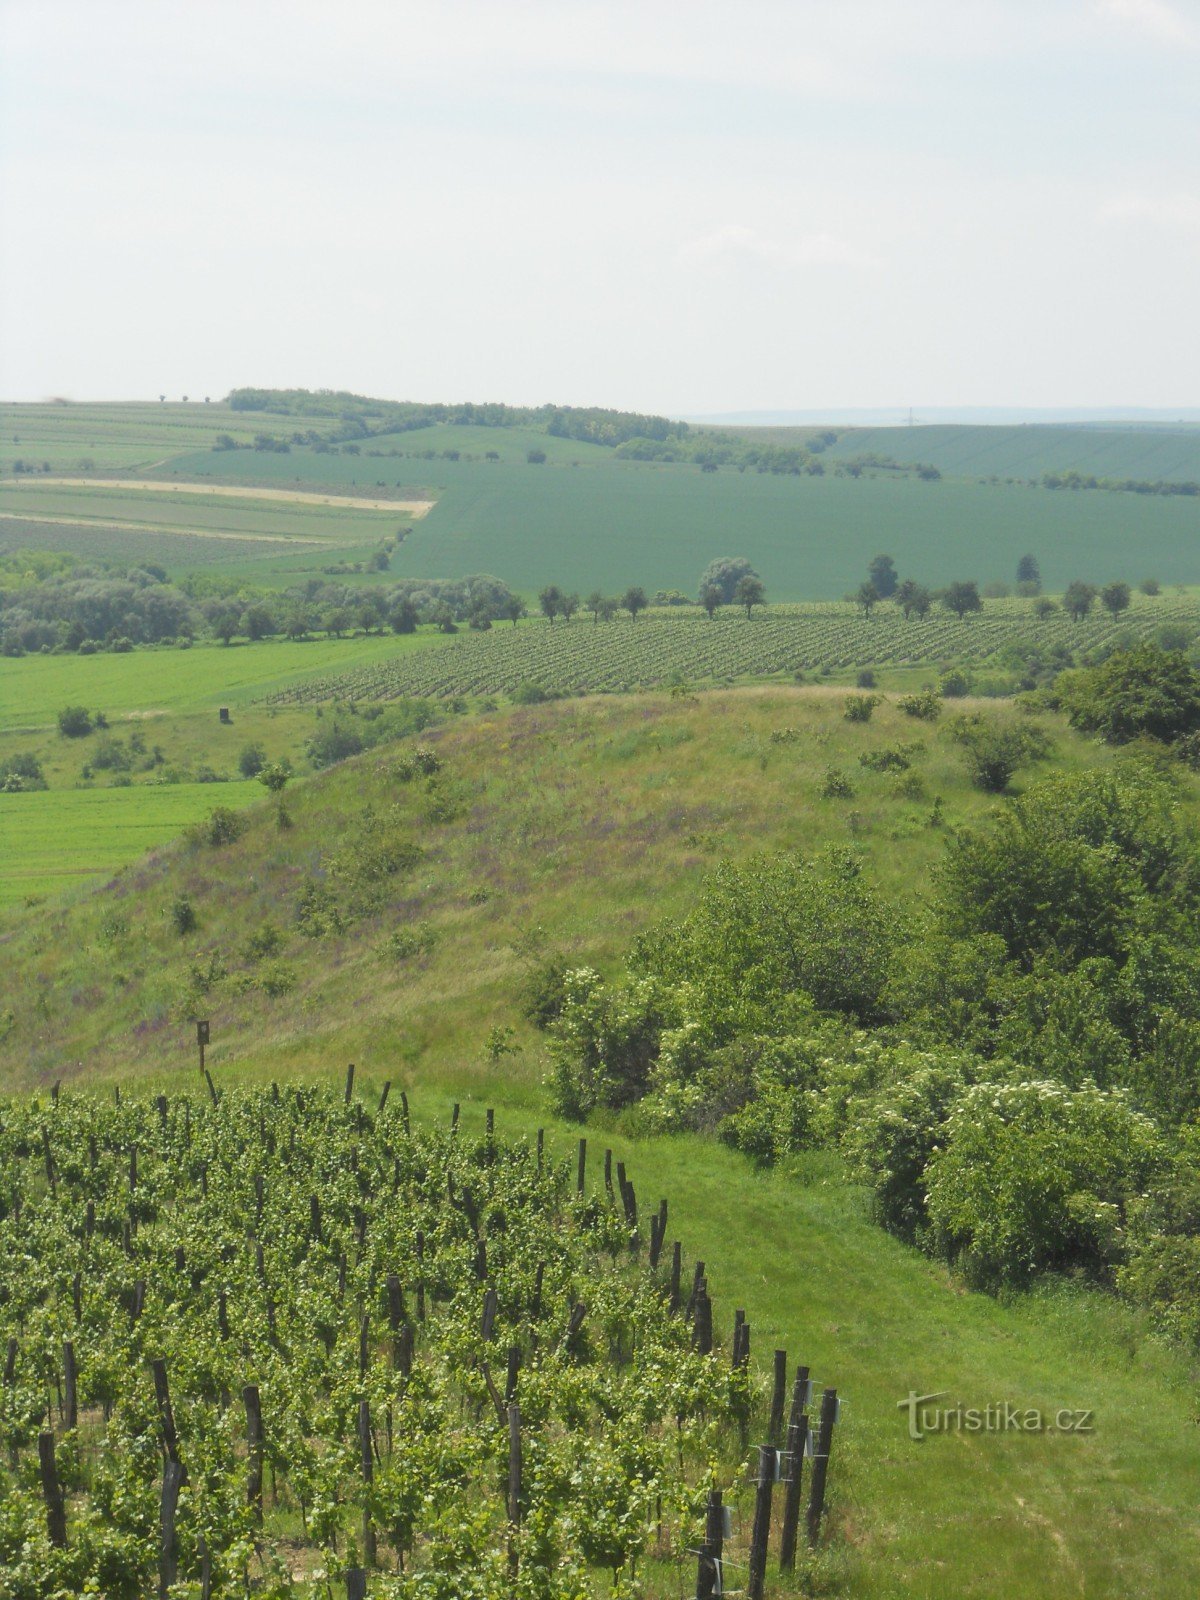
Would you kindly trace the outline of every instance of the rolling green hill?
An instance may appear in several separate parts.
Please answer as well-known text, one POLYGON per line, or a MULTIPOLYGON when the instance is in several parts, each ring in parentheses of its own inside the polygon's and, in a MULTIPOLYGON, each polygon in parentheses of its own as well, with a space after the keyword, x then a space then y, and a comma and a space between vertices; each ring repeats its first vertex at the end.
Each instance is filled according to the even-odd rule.
MULTIPOLYGON (((952 741, 881 706, 869 725, 846 723, 839 695, 776 689, 715 694, 695 703, 654 696, 493 713, 422 735, 442 765, 431 778, 405 778, 404 748, 378 751, 292 788, 288 829, 262 804, 241 839, 217 848, 179 844, 119 873, 103 894, 73 896, 13 919, 0 935, 7 981, 0 1011, 0 1082, 11 1090, 77 1082, 178 1096, 195 1077, 192 1017, 211 1019, 215 1082, 329 1081, 348 1059, 358 1063, 360 1092, 406 1088, 417 1118, 443 1120, 455 1100, 472 1130, 493 1105, 501 1132, 546 1126, 552 1150, 570 1148, 578 1132, 544 1113, 542 1041, 513 1003, 531 950, 611 969, 637 930, 682 910, 711 862, 759 848, 853 844, 873 878, 910 905, 944 851, 945 828, 929 824, 935 794, 950 827, 985 816, 995 802, 969 787, 952 741), (920 793, 860 764, 858 756, 915 736, 920 793), (379 827, 396 830, 419 849, 373 877, 379 827), (823 798, 827 767, 839 763, 855 773, 855 798, 823 798), (199 926, 177 935, 163 911, 185 895, 199 926)), ((818 1152, 771 1173, 698 1136, 649 1139, 623 1124, 589 1130, 668 1202, 690 1253, 704 1258, 724 1304, 746 1308, 760 1370, 777 1346, 838 1387, 845 1405, 831 1477, 830 1546, 794 1587, 772 1576, 770 1593, 818 1592, 879 1600, 1008 1594, 1174 1600, 1200 1585, 1200 1543, 1194 1513, 1194 1371, 1181 1353, 1155 1341, 1117 1301, 1081 1287, 1061 1285, 1003 1303, 968 1291, 945 1270, 879 1230, 836 1160, 818 1152), (948 1391, 952 1402, 1088 1409, 1095 1416, 1089 1436, 959 1434, 911 1441, 901 1404, 908 1392, 948 1391)), ((1054 769, 1079 771, 1114 759, 1053 720, 1054 769)), ((675 1579, 646 1575, 657 1600, 675 1579)), ((1195 780, 1187 777, 1180 803, 1195 806, 1195 780)))

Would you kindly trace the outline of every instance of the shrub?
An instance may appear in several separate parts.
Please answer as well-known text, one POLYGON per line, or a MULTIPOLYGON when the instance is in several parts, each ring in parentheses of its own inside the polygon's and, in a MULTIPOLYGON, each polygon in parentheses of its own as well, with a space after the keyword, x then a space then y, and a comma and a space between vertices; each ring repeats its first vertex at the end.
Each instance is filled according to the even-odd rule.
POLYGON ((542 685, 532 682, 528 682, 520 685, 514 690, 511 697, 514 704, 521 705, 532 705, 544 703, 553 697, 542 685))
POLYGON ((972 679, 969 673, 962 669, 951 669, 943 674, 939 682, 939 693, 944 698, 961 698, 970 694, 972 686, 972 679))
POLYGON ((69 705, 60 710, 57 716, 57 723, 60 735, 69 738, 78 738, 88 736, 97 725, 90 711, 85 706, 69 705))
POLYGON ((827 770, 821 793, 822 797, 828 799, 846 799, 853 798, 856 792, 851 782, 845 773, 841 769, 831 766, 827 770))
POLYGON ((906 715, 917 720, 934 721, 940 716, 942 708, 941 695, 936 691, 930 690, 915 693, 902 697, 897 702, 900 710, 906 715))
POLYGON ((43 790, 47 787, 42 766, 37 756, 30 752, 17 752, 0 760, 0 790, 11 792, 43 790))
POLYGON ((1049 1080, 1008 1084, 981 1084, 967 1089, 949 1111, 942 1148, 933 1153, 926 1168, 929 1219, 946 1253, 961 1261, 972 1281, 987 1286, 1027 1282, 1035 1273, 1052 1268, 1079 1268, 1097 1277, 1107 1274, 1119 1258, 1127 1204, 1144 1190, 1164 1165, 1164 1149, 1155 1123, 1133 1109, 1122 1091, 1106 1093, 1090 1085, 1073 1091, 1049 1080))
POLYGON ((598 1107, 620 1108, 638 1099, 644 1091, 663 1030, 673 1018, 666 993, 654 978, 639 978, 622 987, 609 987, 592 968, 569 970, 564 979, 564 1003, 551 1040, 551 1100, 557 1115, 581 1119, 598 1107))
POLYGON ((554 954, 529 964, 518 988, 518 1009, 523 1016, 541 1030, 546 1031, 558 1020, 567 998, 567 980, 569 969, 566 960, 560 955, 554 954))
POLYGON ((856 687, 861 690, 865 689, 869 690, 876 688, 877 680, 875 672, 869 668, 865 668, 857 673, 856 687))
POLYGON ((393 774, 400 782, 407 783, 420 776, 431 776, 439 772, 442 766, 441 758, 433 748, 423 745, 417 745, 411 750, 405 752, 400 756, 391 769, 393 774))
POLYGON ((250 933, 242 944, 241 951, 244 958, 251 963, 256 963, 274 955, 281 949, 284 942, 284 935, 274 923, 267 921, 250 933))
POLYGON ((1178 651, 1164 651, 1148 644, 1116 652, 1100 666, 1075 672, 1060 680, 1063 704, 1072 725, 1084 731, 1098 734, 1107 743, 1123 743, 1144 736, 1167 742, 1200 729, 1200 675, 1178 651))
POLYGON ((198 918, 191 899, 186 895, 179 895, 172 902, 168 913, 174 929, 178 935, 183 936, 195 930, 198 925, 198 918))
POLYGON ((129 770, 132 764, 130 753, 122 742, 110 734, 105 733, 97 740, 89 755, 89 764, 93 769, 125 772, 129 770))
POLYGON ((977 716, 957 718, 951 728, 951 736, 963 749, 970 777, 974 786, 988 793, 1003 793, 1018 768, 1028 762, 1045 758, 1050 752, 1049 742, 1043 730, 1035 724, 1025 723, 1006 725, 977 716))
POLYGON ((897 772, 907 770, 911 765, 912 755, 921 749, 921 745, 898 745, 861 753, 859 757, 860 764, 869 770, 881 772, 897 772))
POLYGON ((258 776, 266 764, 266 754, 262 744, 253 742, 244 746, 238 757, 238 769, 242 777, 249 780, 258 776))
POLYGON ((877 1082, 849 1099, 845 1107, 840 1140, 855 1176, 871 1186, 877 1218, 885 1227, 909 1239, 919 1237, 926 1227, 925 1169, 940 1140, 950 1108, 976 1075, 977 1065, 973 1058, 949 1053, 922 1053, 904 1046, 877 1054, 870 1063, 877 1082))
POLYGON ((882 702, 882 697, 874 694, 855 694, 846 697, 843 714, 846 721, 857 723, 865 723, 869 721, 876 706, 882 702))
POLYGON ((345 929, 345 921, 329 885, 323 881, 310 878, 302 886, 297 897, 296 920, 299 930, 308 938, 321 938, 339 934, 345 929))
POLYGON ((283 995, 296 988, 297 976, 295 969, 285 963, 278 961, 268 961, 262 968, 257 981, 257 985, 268 997, 275 998, 283 995))
POLYGON ((427 922, 422 921, 393 929, 386 938, 382 947, 382 953, 391 960, 402 961, 428 953, 433 946, 435 935, 427 922))
POLYGON ((196 843, 213 848, 218 848, 234 842, 244 833, 247 823, 245 818, 229 807, 219 806, 212 810, 207 818, 193 826, 190 836, 196 843))

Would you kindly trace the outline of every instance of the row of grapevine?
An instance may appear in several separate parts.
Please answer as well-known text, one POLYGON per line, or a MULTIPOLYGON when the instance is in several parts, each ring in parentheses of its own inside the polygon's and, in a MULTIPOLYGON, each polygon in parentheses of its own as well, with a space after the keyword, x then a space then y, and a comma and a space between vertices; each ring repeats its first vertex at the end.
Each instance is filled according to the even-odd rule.
POLYGON ((1146 639, 1167 623, 1200 634, 1200 605, 1191 599, 1140 605, 1116 620, 1101 612, 1075 623, 1062 612, 1038 619, 1026 603, 988 604, 981 614, 961 621, 946 613, 908 621, 893 607, 866 618, 843 605, 782 609, 750 618, 728 614, 711 621, 693 614, 658 613, 597 624, 580 620, 552 625, 537 622, 461 636, 436 650, 405 653, 344 674, 310 678, 269 698, 277 704, 329 701, 370 702, 403 697, 499 696, 533 684, 551 693, 628 692, 683 680, 698 684, 867 667, 931 666, 951 661, 978 665, 995 660, 1010 646, 1092 652, 1123 638, 1146 639))
POLYGON ((748 1332, 736 1336, 732 1365, 713 1354, 712 1311, 702 1264, 681 1284, 681 1249, 666 1244, 666 1202, 645 1226, 623 1168, 590 1193, 579 1165, 548 1160, 542 1144, 477 1135, 412 1127, 404 1097, 371 1110, 346 1096, 302 1088, 213 1092, 209 1100, 111 1101, 66 1094, 6 1105, 0 1117, 0 1341, 6 1353, 0 1399, 0 1593, 30 1599, 96 1591, 117 1600, 148 1595, 291 1594, 325 1576, 373 1572, 371 1594, 567 1600, 589 1592, 599 1570, 626 1584, 648 1556, 693 1551, 703 1536, 705 1495, 734 1473, 753 1401, 748 1332))

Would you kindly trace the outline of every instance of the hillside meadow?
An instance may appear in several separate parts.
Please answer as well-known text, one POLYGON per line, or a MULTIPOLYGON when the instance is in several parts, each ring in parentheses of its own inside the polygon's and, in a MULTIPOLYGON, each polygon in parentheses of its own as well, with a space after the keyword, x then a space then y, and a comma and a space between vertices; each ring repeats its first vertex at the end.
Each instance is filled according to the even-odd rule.
MULTIPOLYGON (((231 844, 174 843, 116 874, 103 892, 53 899, 0 932, 5 983, 0 1060, 3 1087, 196 1092, 193 1016, 210 1018, 216 1083, 339 1082, 347 1060, 357 1062, 360 1095, 405 1087, 418 1120, 442 1124, 456 1101, 470 1130, 493 1105, 502 1134, 545 1126, 552 1150, 570 1152, 579 1131, 545 1112, 543 1041, 514 1003, 530 960, 552 952, 611 971, 638 930, 682 911, 715 861, 783 847, 811 856, 832 845, 861 853, 866 874, 901 905, 920 906, 951 830, 1004 804, 973 789, 944 726, 916 724, 888 702, 866 724, 846 722, 842 691, 766 687, 686 697, 612 697, 485 713, 428 730, 415 742, 385 747, 288 788, 288 828, 264 801, 231 844), (859 758, 904 745, 910 766, 899 774, 866 767, 859 758), (194 909, 196 928, 180 934, 167 913, 182 897, 194 909), (828 794, 831 767, 853 791, 828 794)), ((691 1260, 703 1258, 723 1309, 745 1308, 760 1372, 779 1346, 845 1399, 830 1480, 830 1543, 800 1575, 799 1591, 867 1597, 1191 1595, 1200 1580, 1200 1533, 1194 1517, 1194 1370, 1179 1352, 1154 1340, 1128 1309, 1095 1292, 1061 1283, 1006 1302, 969 1292, 947 1271, 879 1230, 834 1157, 817 1151, 769 1172, 709 1139, 640 1137, 625 1121, 600 1119, 588 1129, 593 1183, 602 1146, 628 1162, 646 1204, 664 1195, 691 1260), (947 1391, 954 1401, 1093 1410, 1090 1434, 908 1437, 902 1401, 911 1392, 947 1391)), ((1083 771, 1123 760, 1045 717, 1053 755, 1018 774, 1018 789, 1043 771, 1083 771)), ((679 1571, 648 1573, 650 1595, 677 1594, 679 1571)), ((1012 709, 970 702, 966 709, 1003 722, 1012 709)), ((1197 779, 1182 777, 1179 803, 1194 810, 1197 779)), ((794 1592, 772 1575, 767 1593, 794 1592)))

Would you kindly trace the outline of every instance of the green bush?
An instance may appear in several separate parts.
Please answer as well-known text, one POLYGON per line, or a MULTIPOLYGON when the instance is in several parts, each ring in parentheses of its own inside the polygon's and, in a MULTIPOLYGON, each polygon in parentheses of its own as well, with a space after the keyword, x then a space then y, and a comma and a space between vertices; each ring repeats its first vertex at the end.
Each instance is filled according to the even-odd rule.
POLYGON ((169 916, 176 933, 182 936, 195 930, 198 925, 198 918, 191 899, 185 895, 178 895, 169 907, 169 916))
POLYGON ((193 841, 207 847, 218 848, 234 842, 244 833, 248 825, 246 818, 229 807, 220 806, 213 809, 207 818, 193 826, 189 833, 193 841))
POLYGON ((1064 707, 1073 725, 1110 743, 1125 743, 1143 736, 1167 742, 1200 730, 1200 675, 1178 650, 1162 650, 1146 643, 1133 649, 1117 651, 1099 666, 1065 675, 1059 683, 1064 707))
POLYGON ((57 724, 59 732, 63 737, 78 738, 88 736, 97 725, 90 710, 84 706, 70 705, 60 710, 57 716, 57 724))
POLYGON ((620 1108, 636 1101, 645 1090, 664 1028, 675 1019, 667 992, 654 978, 640 977, 623 986, 608 986, 593 969, 583 968, 569 971, 564 979, 564 1003, 551 1039, 551 1097, 556 1114, 581 1119, 598 1107, 620 1108))
POLYGON ((915 693, 901 697, 897 703, 900 710, 906 715, 917 720, 934 721, 940 716, 942 709, 942 696, 936 691, 930 690, 915 693))
POLYGON ((874 710, 882 701, 883 697, 876 694, 855 694, 846 696, 843 713, 845 720, 854 723, 865 723, 870 721, 874 710))
POLYGON ((266 764, 266 753, 264 748, 260 743, 252 742, 244 746, 238 757, 238 769, 244 779, 252 779, 258 776, 266 764))
POLYGON ((1154 1122, 1133 1109, 1123 1091, 1107 1093, 1089 1085, 1074 1091, 1050 1081, 979 1085, 967 1088, 950 1109, 941 1148, 932 1153, 925 1172, 929 1221, 947 1254, 961 1263, 972 1282, 990 1287, 1023 1282, 1047 1269, 1078 1269, 1098 1278, 1108 1275, 1120 1260, 1127 1207, 1165 1166, 1165 1148, 1154 1122))

